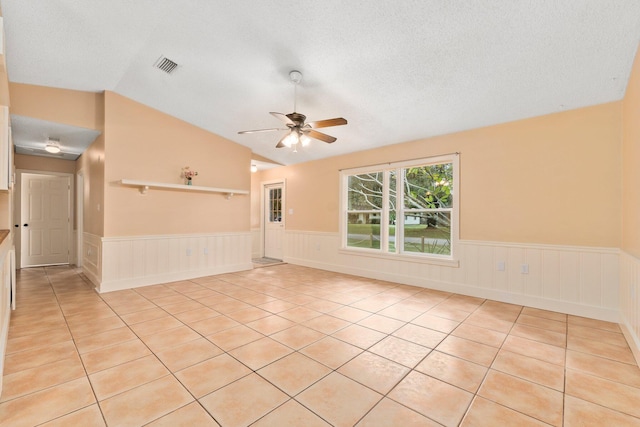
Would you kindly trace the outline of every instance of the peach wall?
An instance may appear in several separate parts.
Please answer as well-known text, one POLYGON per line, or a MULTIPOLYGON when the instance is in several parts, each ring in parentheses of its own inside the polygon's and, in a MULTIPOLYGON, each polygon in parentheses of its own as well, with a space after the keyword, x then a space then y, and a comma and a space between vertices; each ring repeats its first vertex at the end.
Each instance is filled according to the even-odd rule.
POLYGON ((622 249, 640 259, 640 124, 640 48, 636 55, 623 104, 623 183, 622 214, 623 218, 622 229, 622 249))
POLYGON ((96 93, 16 83, 9 83, 9 90, 12 101, 11 108, 12 114, 91 129, 102 130, 104 124, 103 93, 96 93))
POLYGON ((84 216, 83 231, 97 236, 104 236, 104 205, 105 161, 104 151, 105 141, 104 133, 102 133, 89 147, 76 162, 77 171, 83 175, 84 179, 84 189, 77 191, 84 191, 84 205, 83 210, 84 216))
MULTIPOLYGON (((460 217, 460 239, 474 240, 611 247, 620 247, 621 236, 621 101, 406 143, 260 172, 253 179, 253 191, 259 189, 259 182, 286 178, 287 209, 294 208, 294 215, 287 215, 286 228, 290 230, 337 232, 339 215, 339 169, 425 157, 460 151, 461 196, 460 217)), ((259 205, 253 204, 251 228, 260 227, 259 205)))
POLYGON ((105 178, 105 236, 130 236, 249 231, 250 199, 245 195, 237 195, 228 201, 225 194, 189 192, 153 189, 143 196, 136 188, 122 186, 116 182, 124 178, 176 184, 183 183, 180 170, 186 165, 199 172, 194 184, 201 186, 249 190, 251 177, 249 169, 251 154, 249 149, 163 113, 111 92, 105 92, 105 157, 106 161, 105 178))
POLYGON ((75 174, 76 168, 76 161, 51 158, 39 156, 21 155, 23 154, 15 154, 15 165, 16 169, 20 169, 36 171, 44 171, 51 172, 75 174))

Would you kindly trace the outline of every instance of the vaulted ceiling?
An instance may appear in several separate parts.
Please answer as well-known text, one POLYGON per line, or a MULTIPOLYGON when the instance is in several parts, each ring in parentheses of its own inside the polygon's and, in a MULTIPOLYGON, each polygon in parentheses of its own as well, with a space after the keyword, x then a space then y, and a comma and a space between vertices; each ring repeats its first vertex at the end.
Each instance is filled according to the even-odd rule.
MULTIPOLYGON (((640 2, 636 0, 479 0, 457 1, 427 0, 369 0, 365 1, 203 0, 1 0, 6 36, 6 59, 10 81, 86 91, 111 90, 251 148, 256 153, 285 165, 622 99, 640 36, 640 2), (305 75, 298 89, 297 110, 313 120, 345 116, 350 124, 322 130, 338 138, 332 145, 317 141, 299 152, 274 148, 283 132, 237 135, 240 130, 279 127, 280 123, 268 112, 293 112, 293 86, 287 74, 295 68, 305 75), (153 67, 161 55, 179 64, 170 75, 153 67)), ((14 135, 31 135, 32 121, 20 119, 13 124, 20 127, 14 135)))

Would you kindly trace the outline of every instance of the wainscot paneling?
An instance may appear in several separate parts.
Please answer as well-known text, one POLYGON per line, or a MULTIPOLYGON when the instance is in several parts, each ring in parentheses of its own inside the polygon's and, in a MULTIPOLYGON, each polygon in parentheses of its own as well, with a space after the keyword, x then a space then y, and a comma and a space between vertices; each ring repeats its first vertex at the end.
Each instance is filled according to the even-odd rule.
POLYGON ((640 282, 640 260, 622 250, 620 257, 620 308, 622 320, 623 330, 627 339, 631 343, 635 343, 635 347, 631 345, 636 360, 640 365, 640 299, 638 295, 638 285, 640 282))
POLYGON ((99 279, 95 282, 100 293, 136 287, 244 270, 251 269, 252 236, 249 232, 194 235, 138 236, 101 238, 97 249, 85 239, 85 269, 91 273, 86 275, 99 279), (91 258, 91 254, 96 254, 96 258, 91 258))
POLYGON ((252 249, 252 258, 260 258, 262 255, 262 248, 261 229, 251 229, 252 249))
POLYGON ((102 249, 101 237, 85 232, 83 235, 83 261, 82 270, 86 277, 99 289, 102 275, 102 264, 101 247, 102 249))
POLYGON ((620 321, 619 310, 619 250, 615 248, 602 248, 475 241, 459 241, 459 266, 420 262, 354 254, 340 250, 340 234, 288 230, 286 234, 284 262, 406 284, 447 291, 615 322, 620 321), (505 271, 498 271, 498 262, 505 262, 505 271), (521 273, 523 264, 528 265, 528 273, 521 273))

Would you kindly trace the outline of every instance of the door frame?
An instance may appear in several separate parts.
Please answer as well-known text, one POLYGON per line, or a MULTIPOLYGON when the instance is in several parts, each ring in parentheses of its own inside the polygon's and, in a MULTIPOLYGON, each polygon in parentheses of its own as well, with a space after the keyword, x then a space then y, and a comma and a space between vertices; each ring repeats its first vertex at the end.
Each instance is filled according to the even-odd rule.
MULTIPOLYGON (((279 184, 282 186, 282 216, 283 234, 286 229, 286 179, 278 179, 276 180, 262 181, 260 185, 261 190, 260 213, 260 257, 265 257, 265 232, 266 228, 265 221, 266 212, 265 211, 266 207, 265 202, 266 195, 268 190, 267 187, 272 185, 279 184)), ((284 252, 283 257, 284 259, 284 252)))
POLYGON ((21 231, 22 227, 20 225, 21 221, 22 185, 22 174, 30 174, 67 177, 69 180, 69 205, 68 207, 70 216, 68 221, 70 222, 67 234, 67 240, 69 253, 68 260, 69 264, 71 264, 72 255, 75 245, 72 238, 73 226, 75 219, 75 213, 73 207, 74 198, 75 194, 74 189, 74 174, 70 173, 48 171, 16 169, 16 183, 14 195, 14 243, 16 250, 16 269, 22 269, 21 250, 21 231))
POLYGON ((75 216, 76 232, 75 246, 76 262, 76 267, 81 268, 83 264, 83 245, 84 223, 84 172, 81 170, 77 172, 76 177, 75 190, 77 188, 75 202, 75 212, 77 215, 75 216))

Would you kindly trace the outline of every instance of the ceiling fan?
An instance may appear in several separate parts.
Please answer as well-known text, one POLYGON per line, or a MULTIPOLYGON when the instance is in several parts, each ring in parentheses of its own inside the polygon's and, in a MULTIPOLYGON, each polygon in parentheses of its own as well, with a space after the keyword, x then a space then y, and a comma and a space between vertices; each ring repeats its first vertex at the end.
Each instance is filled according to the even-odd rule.
POLYGON ((291 80, 294 84, 294 112, 287 114, 273 112, 269 113, 283 122, 286 128, 275 128, 241 131, 237 133, 242 134, 249 134, 253 133, 289 130, 277 143, 276 148, 289 147, 293 147, 293 151, 296 152, 298 144, 305 146, 309 144, 311 138, 319 140, 328 143, 332 143, 338 140, 334 137, 321 132, 314 129, 343 125, 347 125, 347 120, 343 118, 336 118, 310 122, 306 123, 306 116, 296 112, 296 104, 297 86, 302 80, 302 73, 296 70, 292 70, 289 74, 291 80))

